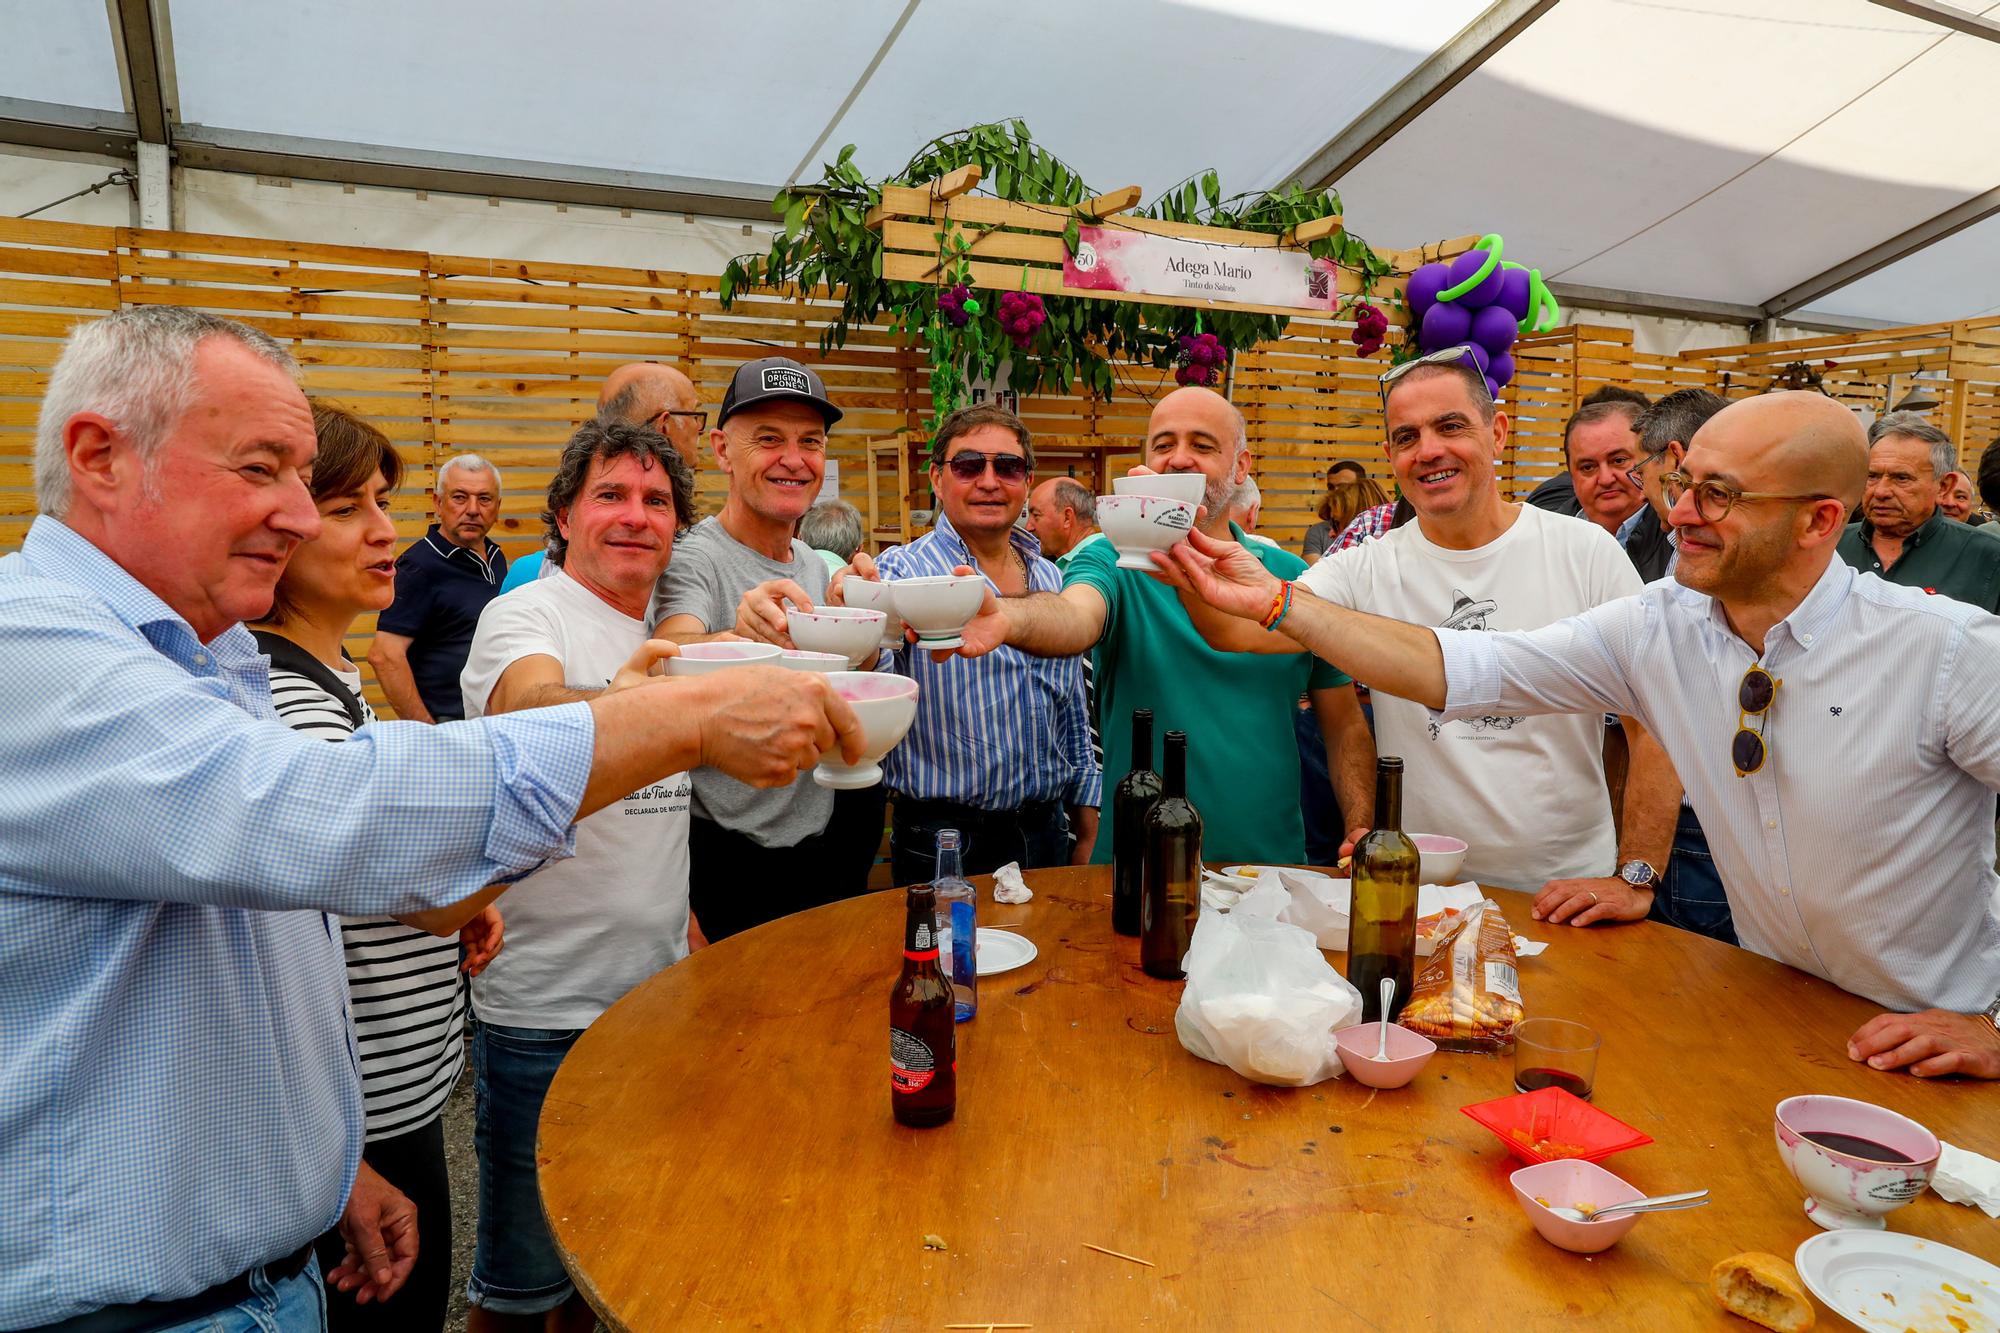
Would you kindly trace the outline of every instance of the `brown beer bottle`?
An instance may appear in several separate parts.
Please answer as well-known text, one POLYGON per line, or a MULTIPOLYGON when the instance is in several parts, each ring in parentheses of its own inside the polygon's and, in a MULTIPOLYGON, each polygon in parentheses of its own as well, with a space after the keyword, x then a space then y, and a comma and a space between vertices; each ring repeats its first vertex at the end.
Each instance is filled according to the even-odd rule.
POLYGON ((904 960, 890 1002, 892 1078, 892 1109, 896 1122, 911 1127, 932 1127, 952 1120, 956 1102, 955 1018, 952 988, 940 965, 936 938, 935 895, 932 885, 922 884, 907 888, 904 960))

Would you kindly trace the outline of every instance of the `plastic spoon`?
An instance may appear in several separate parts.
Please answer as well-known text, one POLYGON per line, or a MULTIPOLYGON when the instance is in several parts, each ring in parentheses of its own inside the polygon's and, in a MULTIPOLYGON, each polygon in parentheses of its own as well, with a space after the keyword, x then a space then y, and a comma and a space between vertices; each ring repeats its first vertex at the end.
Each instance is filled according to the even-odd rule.
POLYGON ((1386 1059, 1387 1029, 1391 1022, 1393 1013, 1392 1004, 1396 989, 1396 983, 1394 977, 1383 977, 1380 982, 1379 999, 1381 1025, 1378 1032, 1378 1050, 1375 1057, 1378 1061, 1386 1059))
POLYGON ((1652 1197, 1604 1206, 1587 1213, 1572 1207, 1548 1205, 1549 1211, 1567 1220, 1581 1222, 1602 1220, 1611 1216, 1637 1212, 1673 1211, 1702 1206, 1709 1202, 1708 1191, 1704 1189, 1691 1192, 1652 1197))

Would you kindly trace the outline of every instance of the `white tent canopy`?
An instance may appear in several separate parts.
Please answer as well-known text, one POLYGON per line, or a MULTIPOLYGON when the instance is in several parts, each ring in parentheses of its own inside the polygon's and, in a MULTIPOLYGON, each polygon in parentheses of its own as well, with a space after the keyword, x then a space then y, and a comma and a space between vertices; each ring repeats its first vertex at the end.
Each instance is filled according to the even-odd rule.
POLYGON ((770 195, 854 142, 870 175, 891 173, 931 136, 985 120, 1018 118, 1102 190, 1138 182, 1150 195, 1212 166, 1229 192, 1334 178, 1354 230, 1386 246, 1492 230, 1572 301, 1740 321, 1795 313, 1920 323, 2000 311, 2000 4, 1878 0, 1020 0, 998 7, 961 0, 730 0, 729 4, 614 0, 551 6, 535 0, 368 0, 278 6, 239 0, 0 0, 0 141, 130 154, 137 142, 167 143, 183 166, 768 219, 770 195))

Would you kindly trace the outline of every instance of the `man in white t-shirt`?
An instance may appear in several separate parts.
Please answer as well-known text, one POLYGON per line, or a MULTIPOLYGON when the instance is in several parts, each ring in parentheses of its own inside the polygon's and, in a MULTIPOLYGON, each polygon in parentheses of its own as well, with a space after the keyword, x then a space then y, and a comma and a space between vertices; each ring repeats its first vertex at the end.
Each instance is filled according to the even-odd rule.
MULTIPOLYGON (((690 775, 682 771, 644 788, 577 824, 576 855, 528 875, 506 893, 509 932, 506 966, 491 965, 473 982, 473 1049, 478 1105, 477 1149, 482 1188, 476 1252, 468 1290, 473 1331, 541 1328, 544 1313, 568 1305, 563 1317, 591 1318, 554 1252, 540 1209, 534 1158, 535 1130, 543 1097, 561 1059, 585 1027, 633 986, 679 960, 702 942, 688 905, 690 775)), ((669 563, 676 531, 692 520, 692 471, 667 439, 641 427, 592 422, 573 435, 550 482, 547 512, 551 574, 494 599, 482 614, 461 681, 468 718, 592 697, 648 641, 647 609, 656 581, 669 563)))
MULTIPOLYGON (((1509 427, 1476 371, 1436 362, 1416 365, 1386 386, 1387 454, 1401 491, 1416 511, 1416 521, 1319 561, 1297 581, 1316 595, 1344 606, 1418 623, 1473 630, 1535 629, 1640 590, 1638 577, 1614 538, 1600 527, 1501 499, 1496 470, 1509 427)), ((1636 920, 1645 916, 1671 844, 1680 788, 1664 753, 1634 719, 1623 718, 1632 749, 1622 842, 1615 832, 1602 759, 1603 715, 1491 716, 1438 724, 1424 706, 1377 691, 1372 699, 1377 751, 1406 760, 1403 828, 1460 837, 1471 845, 1461 873, 1481 883, 1538 892, 1535 915, 1557 921, 1636 920)), ((1197 615, 1216 645, 1279 652, 1289 640, 1235 620, 1234 629, 1197 615)))

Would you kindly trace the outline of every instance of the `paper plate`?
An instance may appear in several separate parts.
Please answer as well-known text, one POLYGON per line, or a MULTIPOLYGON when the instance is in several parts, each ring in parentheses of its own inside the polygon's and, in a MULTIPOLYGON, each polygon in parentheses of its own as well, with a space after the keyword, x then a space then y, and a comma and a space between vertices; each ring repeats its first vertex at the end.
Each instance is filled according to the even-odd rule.
MULTIPOLYGON (((1033 960, 1039 953, 1033 942, 1020 935, 996 928, 980 927, 977 931, 977 975, 982 977, 1014 970, 1033 960)), ((948 957, 951 947, 952 931, 947 927, 938 931, 937 940, 941 954, 948 957)))
POLYGON ((1822 1303, 1863 1329, 1897 1333, 1913 1328, 1962 1329, 1969 1333, 1993 1333, 2000 1328, 2000 1268, 1949 1246, 1895 1232, 1831 1231, 1809 1238, 1795 1251, 1795 1265, 1805 1285, 1822 1303))

